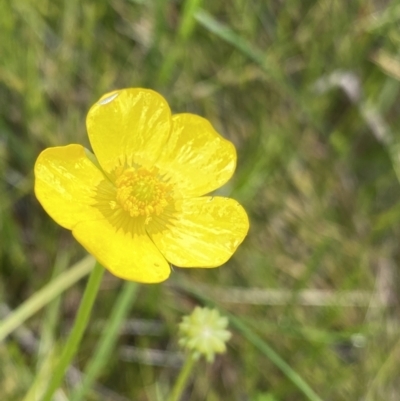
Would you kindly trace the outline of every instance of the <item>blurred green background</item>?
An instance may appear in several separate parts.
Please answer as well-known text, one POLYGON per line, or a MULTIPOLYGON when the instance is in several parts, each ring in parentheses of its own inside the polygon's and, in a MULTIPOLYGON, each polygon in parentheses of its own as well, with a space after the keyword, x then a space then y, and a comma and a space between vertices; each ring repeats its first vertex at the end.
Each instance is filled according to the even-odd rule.
MULTIPOLYGON (((289 376, 295 371, 322 400, 400 400, 399 249, 400 227, 400 152, 399 148, 400 110, 400 1, 339 0, 233 1, 103 0, 0 0, 0 301, 2 318, 86 254, 70 235, 47 216, 33 195, 33 166, 40 151, 49 146, 79 143, 89 146, 85 128, 85 116, 92 103, 109 90, 126 87, 148 87, 163 93, 174 112, 193 112, 208 118, 220 133, 238 146, 238 167, 234 178, 218 193, 236 198, 248 211, 252 225, 248 237, 227 265, 215 270, 175 269, 169 281, 158 285, 142 285, 112 357, 87 400, 144 401, 161 400, 178 373, 179 353, 176 324, 201 301, 190 292, 190 286, 197 288, 218 307, 231 312, 248 326, 246 332, 233 325, 227 354, 218 357, 213 365, 199 364, 183 400, 286 401, 312 400, 289 376), (270 352, 261 352, 252 339, 254 335, 288 364, 291 370, 280 369, 270 352)), ((73 320, 85 285, 84 280, 68 289, 57 302, 37 313, 0 345, 0 400, 21 401, 38 373, 39 357, 62 345, 73 320)), ((86 336, 75 361, 75 374, 85 370, 122 282, 106 273, 86 336)), ((78 382, 69 376, 63 398, 78 382)))

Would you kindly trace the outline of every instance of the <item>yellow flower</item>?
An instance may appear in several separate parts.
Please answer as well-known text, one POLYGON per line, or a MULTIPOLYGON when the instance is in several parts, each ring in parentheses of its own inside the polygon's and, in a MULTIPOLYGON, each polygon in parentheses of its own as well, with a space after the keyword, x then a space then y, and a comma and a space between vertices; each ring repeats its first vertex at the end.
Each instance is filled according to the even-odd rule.
POLYGON ((38 157, 35 167, 35 194, 45 210, 58 224, 70 230, 79 243, 114 275, 129 280, 149 283, 160 282, 168 278, 171 264, 181 267, 217 267, 228 260, 243 240, 249 228, 248 218, 243 208, 233 199, 204 195, 222 186, 233 174, 236 164, 236 152, 233 144, 220 136, 206 119, 196 115, 184 113, 172 115, 169 106, 163 97, 151 89, 130 88, 108 93, 92 106, 87 117, 87 131, 94 154, 78 144, 45 149, 38 157))

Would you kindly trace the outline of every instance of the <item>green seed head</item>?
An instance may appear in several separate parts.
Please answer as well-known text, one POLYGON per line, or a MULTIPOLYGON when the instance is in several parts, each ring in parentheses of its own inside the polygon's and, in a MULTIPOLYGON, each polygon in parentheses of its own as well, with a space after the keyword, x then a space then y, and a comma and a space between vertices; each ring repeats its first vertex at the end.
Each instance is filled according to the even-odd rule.
POLYGON ((196 307, 191 315, 185 316, 179 326, 180 337, 179 344, 190 352, 193 358, 198 359, 203 354, 208 362, 213 362, 216 353, 223 353, 227 350, 225 343, 230 339, 231 333, 226 330, 228 323, 228 319, 220 315, 218 311, 214 309, 196 307))

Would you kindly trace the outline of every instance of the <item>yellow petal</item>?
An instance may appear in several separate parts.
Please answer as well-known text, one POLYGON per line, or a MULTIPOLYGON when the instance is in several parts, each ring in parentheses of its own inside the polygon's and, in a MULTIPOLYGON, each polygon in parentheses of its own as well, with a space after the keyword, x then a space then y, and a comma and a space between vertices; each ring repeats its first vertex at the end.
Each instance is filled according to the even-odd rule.
POLYGON ((164 145, 168 138, 171 126, 171 114, 168 104, 162 96, 151 90, 135 88, 116 91, 106 94, 96 103, 89 110, 86 121, 89 138, 94 152, 101 166, 106 172, 110 172, 117 166, 126 162, 139 164, 145 166, 151 166, 159 156, 164 145))
POLYGON ((92 154, 80 145, 68 145, 68 146, 48 148, 41 153, 38 158, 35 165, 35 193, 38 200, 49 215, 59 224, 67 229, 71 229, 79 221, 92 218, 97 218, 99 214, 98 210, 92 206, 95 203, 94 198, 96 185, 105 178, 103 174, 88 157, 93 158, 92 154))
POLYGON ((161 156, 157 163, 161 171, 166 173, 179 188, 184 197, 192 197, 204 195, 220 187, 231 178, 236 166, 236 150, 232 143, 220 136, 206 119, 193 114, 177 114, 172 116, 172 129, 171 134, 161 156))
POLYGON ((240 204, 232 199, 220 197, 201 197, 199 198, 185 199, 177 202, 176 207, 179 211, 176 215, 176 220, 170 220, 168 225, 156 233, 149 232, 150 236, 158 248, 168 261, 179 267, 215 267, 221 265, 229 259, 243 240, 248 231, 249 225, 247 214, 240 204))
POLYGON ((145 283, 157 283, 166 280, 170 273, 170 267, 168 263, 144 231, 142 234, 134 234, 120 230, 116 231, 115 227, 106 218, 101 220, 81 222, 73 228, 73 235, 84 247, 91 254, 105 267, 113 274, 123 279, 145 283))

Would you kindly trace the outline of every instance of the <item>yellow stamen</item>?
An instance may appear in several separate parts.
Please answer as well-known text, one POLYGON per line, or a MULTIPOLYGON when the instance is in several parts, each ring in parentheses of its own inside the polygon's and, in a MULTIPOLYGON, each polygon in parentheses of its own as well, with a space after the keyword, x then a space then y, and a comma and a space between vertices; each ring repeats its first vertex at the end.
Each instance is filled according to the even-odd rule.
MULTIPOLYGON (((154 215, 159 216, 168 204, 171 199, 171 190, 170 185, 162 181, 157 173, 157 169, 154 168, 150 170, 142 167, 138 168, 129 167, 124 169, 120 168, 115 172, 116 176, 115 182, 116 192, 116 201, 131 217, 146 216, 145 225, 149 222, 154 215)), ((111 209, 116 208, 116 203, 111 200, 110 205, 111 209)))

